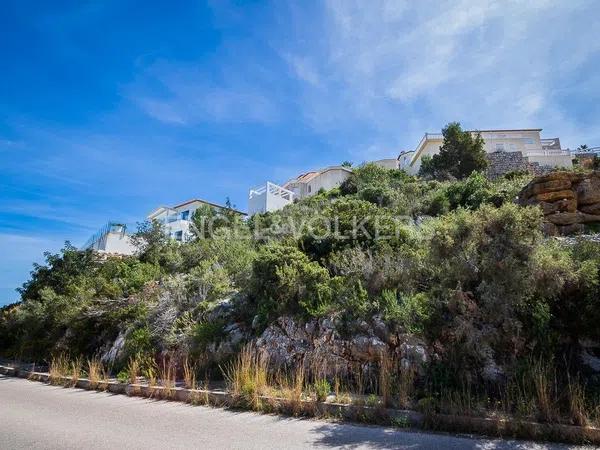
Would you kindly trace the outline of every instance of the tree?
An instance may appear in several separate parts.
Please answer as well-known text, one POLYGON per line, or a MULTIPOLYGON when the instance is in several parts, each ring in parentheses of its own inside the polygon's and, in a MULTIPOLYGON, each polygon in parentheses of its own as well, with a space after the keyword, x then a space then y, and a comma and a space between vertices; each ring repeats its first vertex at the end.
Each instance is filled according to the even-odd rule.
POLYGON ((348 167, 348 168, 352 167, 353 163, 350 161, 346 160, 341 163, 342 168, 343 167, 348 167))
POLYGON ((583 151, 581 152, 588 151, 588 146, 585 144, 580 145, 577 149, 579 151, 583 151))
POLYGON ((488 164, 484 147, 484 140, 478 132, 474 137, 471 132, 462 130, 459 122, 450 122, 442 131, 444 139, 441 147, 439 153, 432 156, 431 158, 423 157, 420 172, 420 176, 432 177, 436 179, 445 179, 449 178, 462 179, 469 176, 472 172, 485 170, 488 164))

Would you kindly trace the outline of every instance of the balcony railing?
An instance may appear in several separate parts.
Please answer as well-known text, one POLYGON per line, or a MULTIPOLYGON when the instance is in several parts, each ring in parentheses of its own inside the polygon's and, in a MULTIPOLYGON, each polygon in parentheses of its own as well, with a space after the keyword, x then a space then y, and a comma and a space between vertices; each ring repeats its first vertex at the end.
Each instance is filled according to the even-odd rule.
POLYGON ((250 189, 249 194, 249 198, 251 199, 255 197, 263 195, 268 192, 269 194, 281 197, 287 200, 292 200, 294 193, 282 187, 270 182, 265 183, 267 184, 254 188, 250 189))

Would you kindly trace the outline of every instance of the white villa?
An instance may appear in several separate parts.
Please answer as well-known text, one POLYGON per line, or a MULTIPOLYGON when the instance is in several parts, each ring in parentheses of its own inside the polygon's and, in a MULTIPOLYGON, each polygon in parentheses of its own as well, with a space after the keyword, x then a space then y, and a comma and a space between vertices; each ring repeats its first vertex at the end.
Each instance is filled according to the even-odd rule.
MULTIPOLYGON (((540 135, 542 129, 519 129, 505 130, 499 129, 497 130, 472 130, 472 134, 480 133, 485 142, 484 147, 487 153, 500 152, 521 152, 523 157, 527 157, 530 163, 537 163, 543 167, 563 167, 568 168, 572 167, 570 151, 561 149, 559 138, 542 139, 540 135)), ((410 174, 418 174, 422 157, 427 155, 431 156, 438 153, 443 141, 443 135, 439 133, 425 133, 415 150, 402 152, 398 155, 399 167, 410 174)))
POLYGON ((130 236, 126 231, 126 225, 124 224, 113 222, 109 222, 103 227, 86 242, 83 247, 84 250, 91 249, 103 254, 133 255, 136 251, 136 249, 131 240, 130 236))
POLYGON ((281 186, 269 181, 264 185, 249 190, 248 214, 251 216, 257 213, 263 213, 278 210, 291 203, 296 199, 302 199, 314 195, 322 189, 329 190, 339 186, 349 177, 352 172, 351 168, 344 166, 333 166, 319 170, 304 173, 295 178, 289 180, 281 186))
POLYGON ((171 207, 163 206, 157 208, 148 215, 147 219, 151 221, 156 221, 162 224, 167 235, 178 241, 185 242, 191 240, 193 236, 191 229, 192 221, 192 217, 195 211, 201 206, 206 205, 219 212, 229 209, 237 214, 241 216, 246 216, 246 213, 217 204, 198 199, 193 199, 171 207))

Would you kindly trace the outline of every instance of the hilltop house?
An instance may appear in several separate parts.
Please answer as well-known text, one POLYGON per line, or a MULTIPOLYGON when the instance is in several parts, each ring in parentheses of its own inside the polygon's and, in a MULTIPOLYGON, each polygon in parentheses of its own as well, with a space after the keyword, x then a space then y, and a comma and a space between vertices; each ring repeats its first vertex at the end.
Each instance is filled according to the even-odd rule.
POLYGON ((263 213, 278 210, 291 203, 296 199, 302 199, 314 195, 322 189, 327 190, 337 187, 351 175, 352 171, 350 167, 342 166, 332 166, 320 170, 303 173, 280 186, 272 182, 268 182, 264 185, 249 190, 249 195, 248 214, 253 215, 257 213, 263 213))
MULTIPOLYGON (((559 138, 543 139, 539 136, 542 129, 514 129, 512 130, 474 130, 470 132, 474 135, 480 133, 484 141, 484 148, 487 153, 506 152, 519 152, 531 163, 544 167, 560 167, 571 168, 572 164, 570 151, 561 149, 559 138)), ((400 168, 411 174, 417 174, 420 168, 422 157, 426 155, 431 156, 438 153, 443 141, 443 135, 439 133, 425 133, 415 150, 400 153, 398 159, 400 168)))
POLYGON ((87 241, 82 248, 85 250, 90 249, 102 254, 133 255, 136 251, 136 249, 132 242, 129 234, 127 233, 125 224, 113 222, 109 222, 91 237, 87 241))
POLYGON ((156 221, 162 224, 167 235, 178 241, 185 242, 191 240, 193 236, 191 231, 192 217, 195 211, 200 207, 204 205, 208 206, 214 209, 217 213, 229 210, 241 216, 246 216, 246 213, 235 209, 198 199, 193 199, 171 207, 163 206, 159 207, 150 213, 146 218, 151 221, 156 221))

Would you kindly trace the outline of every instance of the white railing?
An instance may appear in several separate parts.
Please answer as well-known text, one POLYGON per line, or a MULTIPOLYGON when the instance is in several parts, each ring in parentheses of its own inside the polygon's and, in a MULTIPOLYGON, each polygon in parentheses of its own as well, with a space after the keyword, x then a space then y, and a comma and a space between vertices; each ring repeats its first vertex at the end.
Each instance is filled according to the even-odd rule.
POLYGON ((267 192, 272 195, 278 196, 283 198, 287 200, 292 200, 294 193, 280 186, 270 182, 265 183, 267 184, 261 186, 250 189, 249 194, 249 198, 251 199, 255 197, 263 195, 267 192))
POLYGON ((524 156, 570 156, 570 151, 566 150, 538 150, 536 151, 527 151, 523 152, 524 156))

